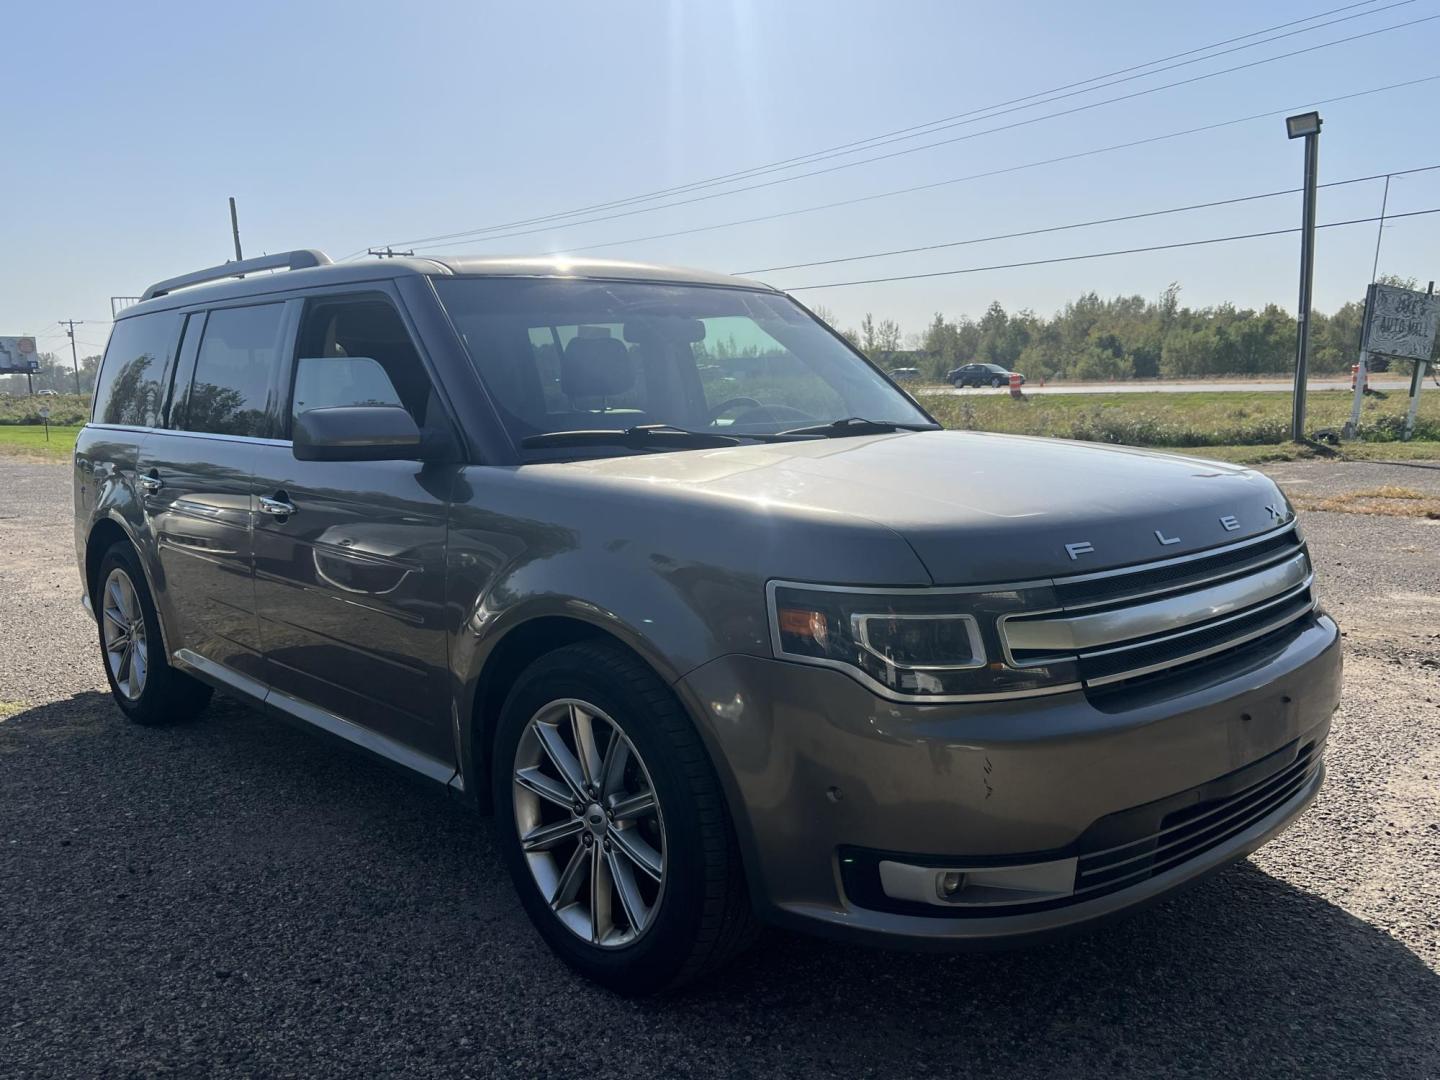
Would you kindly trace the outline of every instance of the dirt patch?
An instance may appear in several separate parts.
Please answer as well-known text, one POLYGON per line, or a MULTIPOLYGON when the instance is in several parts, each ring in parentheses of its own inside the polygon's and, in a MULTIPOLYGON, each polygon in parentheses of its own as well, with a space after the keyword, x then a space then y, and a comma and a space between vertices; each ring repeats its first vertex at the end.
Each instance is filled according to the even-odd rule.
POLYGON ((1370 515, 1440 520, 1440 498, 1397 485, 1384 485, 1379 487, 1349 492, 1330 496, 1292 495, 1291 500, 1297 509, 1308 511, 1315 510, 1370 515))

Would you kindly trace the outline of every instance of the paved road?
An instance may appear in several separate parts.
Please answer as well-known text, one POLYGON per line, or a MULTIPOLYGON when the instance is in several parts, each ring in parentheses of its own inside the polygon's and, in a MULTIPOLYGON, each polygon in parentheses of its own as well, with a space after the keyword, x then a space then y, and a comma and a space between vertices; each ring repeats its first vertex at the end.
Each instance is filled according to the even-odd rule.
MULTIPOLYGON (((125 724, 104 696, 90 628, 77 608, 65 470, 0 458, 7 496, 0 514, 0 646, 0 730, 0 1076, 364 1076, 739 1076, 1337 1076, 1436 1077, 1440 1071, 1440 523, 1317 513, 1306 519, 1328 603, 1347 627, 1347 690, 1330 745, 1331 777, 1317 804, 1292 830, 1250 859, 1186 894, 1087 936, 1021 953, 954 957, 880 953, 774 932, 724 975, 674 1001, 626 1002, 576 980, 549 955, 520 912, 496 853, 492 826, 369 761, 233 704, 220 703, 197 725, 154 731, 125 724)), ((1279 466, 1283 482, 1310 491, 1398 484, 1440 494, 1440 469, 1362 464, 1279 466)))
MULTIPOLYGON (((1038 383, 1027 383, 1024 388, 1025 394, 1079 394, 1213 392, 1292 392, 1293 383, 1285 381, 1240 381, 1171 382, 1056 383, 1041 387, 1038 383)), ((1008 394, 1008 386, 997 389, 991 387, 959 389, 942 386, 917 388, 920 395, 937 395, 1008 394)), ((1408 394, 1410 379, 1390 376, 1373 376, 1368 384, 1374 389, 1408 394)), ((1310 391, 1327 390, 1350 392, 1351 388, 1347 377, 1343 380, 1309 380, 1310 391)), ((1427 379, 1426 390, 1434 390, 1434 383, 1427 379)))

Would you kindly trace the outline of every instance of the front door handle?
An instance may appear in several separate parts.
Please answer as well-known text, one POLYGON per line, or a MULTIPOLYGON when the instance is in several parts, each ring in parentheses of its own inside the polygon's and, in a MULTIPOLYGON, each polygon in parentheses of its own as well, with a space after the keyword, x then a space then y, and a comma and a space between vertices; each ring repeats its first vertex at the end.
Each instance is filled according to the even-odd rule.
POLYGON ((296 513, 297 509, 293 504, 282 498, 275 498, 261 497, 259 500, 260 508, 263 512, 278 518, 287 517, 296 513))
POLYGON ((153 494, 157 492, 164 486, 164 482, 159 476, 152 473, 148 475, 143 475, 138 478, 140 485, 147 494, 153 494))

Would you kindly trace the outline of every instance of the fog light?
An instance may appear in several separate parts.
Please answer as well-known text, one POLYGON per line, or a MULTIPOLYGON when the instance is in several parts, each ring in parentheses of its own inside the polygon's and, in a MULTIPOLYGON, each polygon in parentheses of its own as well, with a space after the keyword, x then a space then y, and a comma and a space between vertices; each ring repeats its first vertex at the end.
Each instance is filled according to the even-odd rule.
POLYGON ((937 894, 941 899, 950 900, 963 888, 965 881, 965 874, 955 871, 946 871, 937 875, 937 894))

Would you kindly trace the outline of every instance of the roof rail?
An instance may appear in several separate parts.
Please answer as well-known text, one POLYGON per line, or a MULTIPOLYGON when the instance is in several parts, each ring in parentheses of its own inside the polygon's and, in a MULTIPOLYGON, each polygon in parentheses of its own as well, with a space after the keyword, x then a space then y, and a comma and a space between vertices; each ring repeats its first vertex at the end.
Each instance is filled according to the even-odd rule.
POLYGON ((265 270, 282 269, 295 270, 329 265, 333 262, 325 253, 314 249, 301 249, 293 251, 227 263, 161 281, 149 286, 140 297, 142 301, 165 295, 177 289, 242 276, 247 273, 265 270))

